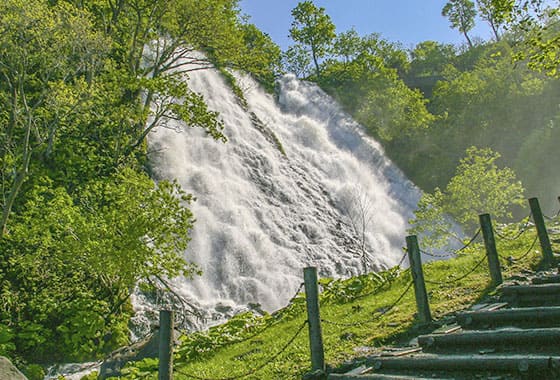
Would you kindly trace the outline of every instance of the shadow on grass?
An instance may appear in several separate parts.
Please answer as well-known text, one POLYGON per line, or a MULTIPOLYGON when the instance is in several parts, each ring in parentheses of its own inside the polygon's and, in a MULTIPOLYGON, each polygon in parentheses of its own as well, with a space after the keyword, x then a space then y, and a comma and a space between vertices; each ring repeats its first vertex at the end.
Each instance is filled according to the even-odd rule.
MULTIPOLYGON (((456 314, 466 309, 454 310, 441 316, 437 319, 429 323, 424 323, 418 320, 416 315, 414 320, 406 330, 390 334, 383 338, 370 342, 384 346, 403 347, 409 346, 411 341, 418 336, 431 333, 441 327, 454 323, 456 314)), ((333 368, 328 368, 328 373, 345 373, 365 363, 369 357, 368 355, 356 357, 350 362, 345 363, 333 368)), ((497 289, 492 283, 482 289, 480 294, 471 305, 483 303, 491 303, 497 301, 496 295, 497 289)))

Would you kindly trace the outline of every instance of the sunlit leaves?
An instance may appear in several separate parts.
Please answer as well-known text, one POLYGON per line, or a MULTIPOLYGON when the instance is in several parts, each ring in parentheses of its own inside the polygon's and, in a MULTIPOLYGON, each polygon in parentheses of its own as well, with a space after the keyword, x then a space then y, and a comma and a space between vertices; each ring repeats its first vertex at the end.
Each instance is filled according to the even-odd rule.
POLYGON ((523 193, 524 189, 511 168, 499 168, 495 162, 501 155, 487 148, 481 149, 471 147, 466 151, 466 155, 461 161, 456 170, 456 175, 451 179, 446 188, 446 209, 463 225, 471 227, 477 223, 479 214, 488 213, 498 219, 511 217, 511 206, 524 204, 523 193))
POLYGON ((517 61, 527 61, 528 67, 554 78, 560 77, 560 31, 558 26, 560 2, 556 0, 547 1, 539 0, 491 0, 493 5, 500 18, 505 21, 510 29, 522 31, 521 41, 514 57, 517 61))
POLYGON ((311 63, 311 59, 303 47, 303 46, 298 44, 290 46, 286 51, 282 52, 282 66, 286 72, 294 74, 300 78, 309 76, 311 71, 310 68, 311 63))
POLYGON ((296 42, 301 44, 309 49, 315 68, 317 77, 320 77, 319 60, 326 55, 335 37, 335 27, 329 16, 325 12, 324 8, 315 6, 312 1, 304 1, 299 3, 292 11, 293 21, 290 30, 290 37, 296 42))
POLYGON ((420 91, 411 89, 407 86, 393 74, 385 72, 385 76, 378 79, 376 84, 367 94, 362 103, 362 107, 358 111, 358 120, 368 126, 374 134, 384 140, 390 140, 398 136, 410 134, 420 129, 428 128, 434 119, 434 116, 427 111, 426 106, 427 101, 423 97, 420 91))
POLYGON ((9 338, 0 337, 0 351, 16 346, 18 355, 30 360, 77 359, 90 358, 127 341, 126 323, 131 313, 127 300, 137 281, 153 276, 170 277, 182 274, 188 277, 199 271, 182 257, 194 219, 188 208, 191 199, 177 183, 165 182, 154 184, 145 173, 145 138, 152 128, 179 125, 204 129, 213 138, 224 141, 223 124, 217 113, 210 110, 201 96, 193 92, 185 81, 189 70, 183 63, 188 62, 201 69, 213 66, 245 67, 262 79, 272 81, 280 52, 267 35, 240 20, 236 0, 155 0, 89 1, 7 0, 0 3, 0 175, 3 234, 0 238, 0 324, 9 324, 9 338))
POLYGON ((466 152, 466 156, 461 160, 454 176, 443 191, 436 188, 433 194, 425 193, 422 197, 418 209, 415 213, 415 219, 411 221, 413 227, 411 231, 418 234, 425 234, 431 246, 441 246, 447 237, 453 234, 453 226, 451 221, 446 218, 450 217, 461 225, 467 232, 473 233, 477 225, 479 214, 487 213, 498 220, 512 216, 511 212, 513 205, 522 205, 524 201, 523 195, 524 189, 511 168, 499 168, 495 162, 501 155, 488 148, 481 149, 474 147, 469 147, 466 152))
POLYGON ((10 235, 1 244, 2 249, 9 259, 9 264, 0 261, 0 277, 3 283, 10 283, 12 293, 21 294, 17 302, 0 311, 0 320, 10 318, 15 325, 15 339, 21 354, 34 354, 36 358, 49 357, 55 353, 75 358, 91 357, 100 349, 123 343, 123 335, 116 331, 119 341, 101 339, 128 318, 123 305, 138 280, 154 275, 171 277, 179 274, 192 275, 198 270, 183 259, 182 254, 189 240, 188 235, 194 220, 192 214, 185 206, 192 199, 174 183, 160 182, 157 186, 145 175, 126 169, 110 177, 87 183, 75 201, 62 187, 53 187, 52 181, 45 179, 32 190, 22 212, 16 216, 10 235), (65 347, 55 352, 48 352, 54 347, 65 347))
POLYGON ((470 47, 474 46, 468 34, 468 32, 474 28, 476 12, 474 2, 470 0, 449 0, 444 6, 442 10, 442 15, 449 18, 451 25, 451 27, 456 29, 463 33, 470 47))

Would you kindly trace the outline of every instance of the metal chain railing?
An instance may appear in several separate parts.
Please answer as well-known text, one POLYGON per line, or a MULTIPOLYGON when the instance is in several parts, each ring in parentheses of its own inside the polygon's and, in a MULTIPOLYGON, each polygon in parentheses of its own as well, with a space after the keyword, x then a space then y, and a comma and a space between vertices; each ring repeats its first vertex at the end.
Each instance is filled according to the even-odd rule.
MULTIPOLYGON (((228 344, 233 344, 242 343, 253 339, 267 331, 269 328, 275 325, 275 323, 268 323, 260 330, 256 332, 251 335, 238 340, 233 340, 228 344)), ((280 312, 291 304, 297 297, 301 291, 304 285, 303 281, 299 286, 293 297, 288 301, 287 306, 273 313, 272 314, 272 315, 276 314, 280 312)))
POLYGON ((351 323, 347 323, 331 321, 327 319, 321 319, 322 323, 338 326, 350 327, 359 326, 377 321, 379 319, 390 311, 401 302, 404 297, 408 292, 413 285, 413 281, 411 281, 403 292, 388 308, 384 309, 381 313, 370 319, 351 323))
POLYGON ((519 239, 523 234, 529 230, 529 228, 523 229, 518 232, 514 237, 510 237, 503 234, 498 231, 497 229, 493 228, 493 231, 495 235, 504 240, 513 241, 515 241, 519 239))
POLYGON ((559 209, 556 214, 555 216, 551 217, 548 216, 543 214, 543 217, 549 220, 553 220, 557 219, 560 215, 560 209, 559 209))
POLYGON ((399 259, 399 263, 396 265, 400 267, 404 262, 404 261, 406 258, 408 254, 407 249, 404 247, 403 246, 404 252, 404 253, 400 260, 399 259))
POLYGON ((221 378, 213 378, 201 377, 187 372, 183 370, 175 369, 174 368, 174 372, 193 379, 200 380, 235 380, 244 378, 248 376, 253 375, 262 370, 266 367, 272 363, 283 353, 288 349, 297 338, 303 330, 308 323, 306 319, 300 326, 296 332, 279 351, 267 359, 262 362, 261 364, 247 372, 237 375, 221 378))
POLYGON ((456 254, 452 253, 442 254, 438 254, 430 252, 420 249, 420 252, 425 255, 436 258, 449 258, 454 256, 456 254))
POLYGON ((473 237, 465 244, 460 248, 456 250, 451 250, 451 252, 444 254, 438 254, 424 250, 421 249, 420 252, 425 255, 428 256, 436 258, 449 258, 453 257, 473 244, 478 237, 481 232, 480 227, 475 233, 473 237))
POLYGON ((534 239, 532 243, 525 253, 518 257, 504 257, 503 255, 499 255, 501 259, 508 261, 512 259, 517 260, 521 260, 523 259, 531 253, 538 240, 538 234, 534 239))
MULTIPOLYGON (((245 342, 253 339, 262 334, 266 331, 271 327, 275 325, 275 323, 270 323, 265 326, 265 327, 251 335, 242 339, 230 342, 235 344, 245 342)), ((281 311, 282 310, 291 305, 293 301, 297 298, 302 289, 303 289, 304 283, 302 282, 299 286, 295 293, 293 297, 291 297, 287 304, 287 306, 273 313, 272 314, 272 315, 280 313, 281 311)))
POLYGON ((505 235, 500 232, 494 227, 493 228, 493 232, 500 238, 504 240, 514 241, 519 239, 524 233, 530 229, 530 222, 532 214, 532 212, 530 212, 528 216, 522 219, 522 220, 526 219, 527 220, 524 224, 522 228, 520 230, 515 236, 511 237, 505 235))
POLYGON ((459 249, 453 251, 454 254, 458 254, 460 252, 464 250, 474 243, 476 239, 477 239, 481 232, 481 230, 479 227, 471 239, 465 245, 459 249))
POLYGON ((479 262, 470 270, 465 274, 457 278, 450 279, 446 281, 442 281, 442 282, 426 280, 426 278, 424 281, 429 284, 440 285, 445 285, 457 282, 462 280, 466 278, 476 271, 482 264, 486 259, 486 256, 483 256, 479 262))
POLYGON ((271 315, 276 315, 282 312, 282 310, 283 310, 290 306, 297 297, 302 290, 304 286, 304 282, 301 282, 296 291, 292 297, 291 297, 286 305, 286 306, 271 313, 271 315))
MULTIPOLYGON (((380 285, 371 291, 370 291, 366 293, 360 294, 354 297, 353 296, 353 300, 357 300, 379 293, 382 289, 385 284, 390 283, 390 280, 380 284, 380 285)), ((404 261, 408 255, 408 253, 404 247, 403 248, 405 251, 399 262, 396 266, 400 267, 404 262, 404 261)), ((410 270, 410 268, 407 268, 407 269, 400 273, 403 274, 410 270)))

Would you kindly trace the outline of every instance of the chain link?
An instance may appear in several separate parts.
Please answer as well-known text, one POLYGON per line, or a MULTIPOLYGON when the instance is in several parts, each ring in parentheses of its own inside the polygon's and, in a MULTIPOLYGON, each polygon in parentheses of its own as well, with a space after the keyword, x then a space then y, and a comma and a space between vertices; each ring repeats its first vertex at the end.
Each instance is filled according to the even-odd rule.
POLYGON ((260 371, 270 364, 274 362, 280 355, 286 351, 297 338, 308 323, 307 319, 298 329, 297 331, 283 347, 275 354, 266 360, 261 364, 253 369, 247 372, 238 375, 222 378, 210 378, 200 377, 189 373, 182 370, 175 369, 174 372, 193 379, 200 380, 235 380, 247 377, 256 373, 260 371))
POLYGON ((402 257, 397 265, 398 266, 400 267, 404 262, 404 261, 407 256, 408 253, 405 248, 405 251, 402 257))
POLYGON ((480 227, 475 233, 473 237, 470 239, 468 243, 463 246, 463 247, 457 250, 453 251, 454 254, 456 254, 464 250, 470 246, 477 238, 481 232, 481 231, 480 227))
MULTIPOLYGON (((242 339, 233 341, 232 340, 231 344, 235 344, 245 342, 253 339, 262 334, 266 331, 271 327, 275 325, 273 322, 268 324, 265 327, 251 335, 242 339)), ((276 314, 280 312, 291 304, 297 297, 302 289, 305 283, 301 283, 298 288, 294 295, 288 302, 287 306, 272 313, 272 315, 276 314)))
POLYGON ((522 219, 527 219, 520 231, 513 237, 511 237, 501 234, 498 230, 493 227, 493 230, 496 235, 502 239, 512 241, 514 241, 520 238, 524 233, 530 229, 530 226, 529 226, 532 214, 532 211, 528 216, 522 219))
POLYGON ((447 258, 451 257, 455 255, 454 253, 441 254, 437 254, 420 249, 420 252, 425 255, 436 258, 447 258))
POLYGON ((526 257, 533 249, 538 239, 538 234, 534 239, 531 245, 527 251, 524 254, 517 258, 514 259, 519 260, 520 260, 526 257))
POLYGON ((460 277, 441 282, 435 281, 425 280, 425 282, 429 284, 440 285, 445 285, 457 282, 464 279, 470 275, 485 261, 486 257, 484 255, 481 260, 468 272, 464 275, 460 277))
POLYGON ((338 326, 349 327, 359 326, 377 321, 379 319, 393 309, 404 297, 413 285, 413 282, 411 281, 406 288, 402 294, 397 298, 395 302, 382 312, 378 315, 371 319, 367 320, 350 323, 336 322, 325 319, 321 319, 322 323, 338 326))

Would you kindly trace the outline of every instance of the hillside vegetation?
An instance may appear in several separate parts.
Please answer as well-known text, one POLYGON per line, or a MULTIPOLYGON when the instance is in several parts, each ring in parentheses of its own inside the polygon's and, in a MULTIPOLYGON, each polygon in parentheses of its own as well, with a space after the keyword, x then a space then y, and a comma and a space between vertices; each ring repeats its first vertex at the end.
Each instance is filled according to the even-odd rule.
MULTIPOLYGON (((174 356, 174 379, 299 379, 311 369, 304 294, 299 293, 287 307, 274 313, 258 316, 251 312, 238 315, 228 322, 208 330, 183 336, 174 356)), ((416 319, 416 307, 410 271, 396 267, 375 275, 366 275, 343 280, 321 279, 320 309, 326 362, 329 369, 344 367, 344 363, 380 351, 383 346, 407 342, 418 334, 435 328, 423 325, 416 319)), ((424 265, 424 275, 427 285, 432 317, 444 324, 446 317, 494 294, 483 245, 480 238, 450 258, 444 253, 446 260, 429 262, 424 265)), ((534 227, 528 227, 526 219, 517 224, 497 226, 497 245, 504 279, 538 267, 542 259, 534 227)), ((128 366, 123 372, 123 379, 157 379, 157 359, 147 359, 128 366)), ((560 221, 558 217, 548 225, 555 232, 551 236, 554 252, 560 249, 560 221)))
POLYGON ((283 56, 286 68, 309 80, 314 81, 340 102, 347 111, 384 145, 388 154, 405 172, 412 181, 426 191, 445 187, 468 148, 474 146, 483 149, 489 148, 502 156, 502 165, 513 168, 531 196, 538 196, 547 210, 555 207, 560 180, 556 173, 560 154, 553 144, 560 139, 560 90, 559 49, 560 27, 557 1, 548 2, 532 1, 523 3, 532 10, 527 13, 515 2, 491 1, 477 1, 478 7, 470 0, 448 1, 443 15, 449 17, 452 26, 467 35, 469 43, 459 46, 430 41, 421 42, 410 50, 375 33, 361 36, 353 29, 336 33, 325 9, 315 6, 309 1, 301 2, 292 13, 294 20, 290 34, 295 43, 283 56), (496 36, 491 42, 468 38, 475 21, 474 16, 478 12, 481 18, 492 25, 496 36), (462 25, 455 17, 461 5, 470 9, 462 25), (505 2, 514 8, 503 9, 505 2))
MULTIPOLYGON (((376 138, 413 181, 430 193, 445 189, 470 147, 475 145, 493 163, 494 151, 515 171, 531 195, 538 195, 550 212, 559 184, 555 163, 559 162, 560 121, 558 73, 558 11, 539 9, 540 0, 530 1, 536 11, 528 12, 516 2, 484 1, 498 16, 496 41, 473 41, 461 48, 427 40, 409 51, 376 35, 360 36, 352 30, 337 34, 327 14, 306 0, 293 10, 294 22, 290 32, 296 44, 284 52, 242 15, 235 0, 2 0, 0 10, 0 355, 8 356, 28 373, 38 373, 47 362, 96 359, 129 342, 128 323, 132 313, 129 297, 137 285, 166 292, 166 278, 198 275, 198 269, 182 256, 195 219, 188 207, 192 197, 175 182, 155 181, 150 176, 146 137, 169 118, 183 120, 187 126, 200 128, 219 144, 228 142, 219 114, 208 108, 203 98, 189 88, 184 62, 198 63, 198 68, 239 69, 250 73, 272 92, 276 76, 288 70, 317 83, 335 98, 376 138)), ((228 375, 280 348, 303 322, 300 298, 280 315, 258 318, 248 315, 236 317, 225 329, 188 338, 178 353, 179 370, 228 375), (247 333, 234 325, 283 327, 263 334, 274 345, 237 346, 233 368, 213 349, 247 333)), ((407 275, 394 270, 384 274, 382 284, 375 275, 327 285, 325 319, 354 321, 390 304, 408 282, 407 275), (339 299, 357 297, 362 289, 377 293, 350 304, 339 299)), ((327 340, 329 362, 335 365, 353 354, 353 347, 404 334, 413 322, 412 298, 409 293, 385 320, 343 332, 335 329, 327 340)), ((475 274, 455 294, 433 289, 434 310, 440 314, 453 303, 460 308, 483 294, 486 276, 475 274)), ((301 334, 293 343, 298 349, 267 367, 266 374, 300 374, 306 370, 306 341, 301 334)), ((438 280, 448 267, 458 274, 482 256, 474 251, 466 251, 455 261, 435 263, 428 268, 438 280)))
POLYGON ((190 90, 186 82, 187 74, 176 65, 182 61, 195 61, 202 67, 241 67, 263 80, 270 77, 274 54, 279 55, 279 49, 255 27, 241 20, 236 2, 228 0, 121 0, 117 1, 29 0, 7 0, 0 3, 0 354, 12 357, 18 364, 84 360, 99 357, 128 342, 128 321, 132 313, 129 296, 139 281, 148 281, 148 286, 166 288, 161 279, 183 274, 189 278, 199 270, 183 258, 194 218, 187 206, 192 198, 176 183, 161 181, 156 185, 149 175, 145 138, 153 128, 164 127, 163 118, 181 119, 190 126, 204 129, 212 139, 226 141, 218 114, 208 109, 202 97, 190 90), (202 58, 199 51, 205 51, 208 58, 202 58))

